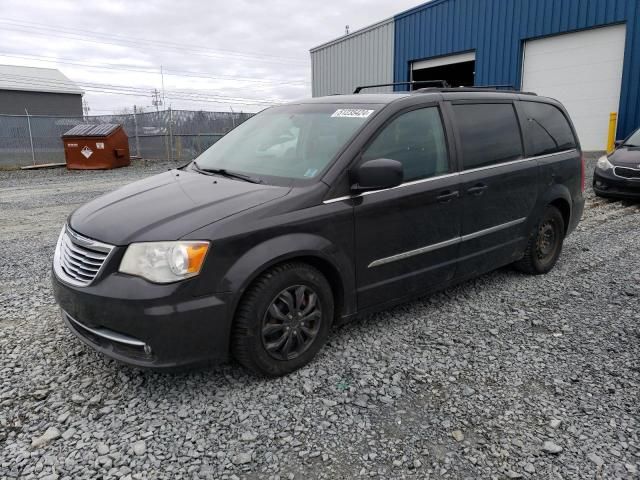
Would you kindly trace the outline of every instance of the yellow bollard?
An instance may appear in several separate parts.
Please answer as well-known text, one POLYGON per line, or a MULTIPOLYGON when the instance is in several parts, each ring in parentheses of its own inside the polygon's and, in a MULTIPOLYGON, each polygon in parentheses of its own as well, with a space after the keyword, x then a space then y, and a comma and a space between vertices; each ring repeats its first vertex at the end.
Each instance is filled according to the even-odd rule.
POLYGON ((608 133, 607 149, 607 153, 610 154, 614 151, 615 147, 615 140, 617 121, 617 112, 611 112, 610 115, 608 133))

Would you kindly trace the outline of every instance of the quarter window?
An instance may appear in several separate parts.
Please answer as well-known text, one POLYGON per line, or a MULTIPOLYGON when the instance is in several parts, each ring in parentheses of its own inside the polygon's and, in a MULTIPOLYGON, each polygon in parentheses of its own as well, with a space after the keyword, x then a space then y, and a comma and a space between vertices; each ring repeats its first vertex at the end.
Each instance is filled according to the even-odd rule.
POLYGON ((543 103, 522 101, 521 105, 527 121, 527 134, 531 156, 548 154, 574 148, 576 147, 576 141, 571 128, 564 114, 556 107, 552 105, 543 103))
POLYGON ((402 163, 404 172, 404 181, 408 181, 431 177, 447 173, 449 169, 447 150, 444 132, 440 115, 437 107, 429 107, 408 112, 400 115, 387 125, 369 146, 362 155, 363 161, 383 158, 396 160, 402 163))
POLYGON ((460 136, 464 169, 471 169, 500 163, 519 159, 523 157, 522 141, 517 118, 513 105, 509 103, 498 103, 494 104, 465 104, 453 105, 453 109, 460 136))

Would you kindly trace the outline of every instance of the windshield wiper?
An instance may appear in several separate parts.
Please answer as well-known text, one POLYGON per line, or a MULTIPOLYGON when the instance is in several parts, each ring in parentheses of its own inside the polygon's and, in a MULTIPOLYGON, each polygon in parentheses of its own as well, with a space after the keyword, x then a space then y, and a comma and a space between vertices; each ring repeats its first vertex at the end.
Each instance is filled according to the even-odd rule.
POLYGON ((625 143, 623 143, 622 146, 631 147, 640 147, 640 145, 625 143))
POLYGON ((210 173, 206 170, 201 168, 195 160, 194 159, 191 163, 191 164, 194 168, 194 169, 200 173, 208 175, 213 175, 213 173, 210 173))
POLYGON ((192 163, 197 171, 204 174, 213 175, 221 175, 226 177, 231 178, 237 179, 256 184, 260 184, 264 182, 257 178, 237 172, 232 171, 225 169, 216 169, 202 168, 198 165, 195 159, 192 163))

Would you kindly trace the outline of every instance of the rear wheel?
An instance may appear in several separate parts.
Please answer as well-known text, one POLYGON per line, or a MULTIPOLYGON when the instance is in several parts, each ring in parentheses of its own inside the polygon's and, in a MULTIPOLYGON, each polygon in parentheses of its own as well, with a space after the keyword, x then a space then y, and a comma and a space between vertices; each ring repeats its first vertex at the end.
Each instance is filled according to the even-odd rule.
POLYGON ((531 274, 544 274, 550 271, 555 265, 561 253, 565 234, 565 224, 564 219, 560 211, 556 207, 549 205, 546 209, 541 219, 530 236, 524 255, 521 260, 515 263, 515 267, 524 272, 531 274))
POLYGON ((334 304, 331 288, 325 277, 316 269, 306 264, 296 262, 280 265, 268 271, 257 279, 249 289, 241 301, 234 324, 232 343, 232 351, 234 356, 242 365, 258 374, 266 376, 281 376, 304 366, 315 356, 325 342, 329 332, 333 317, 334 304))

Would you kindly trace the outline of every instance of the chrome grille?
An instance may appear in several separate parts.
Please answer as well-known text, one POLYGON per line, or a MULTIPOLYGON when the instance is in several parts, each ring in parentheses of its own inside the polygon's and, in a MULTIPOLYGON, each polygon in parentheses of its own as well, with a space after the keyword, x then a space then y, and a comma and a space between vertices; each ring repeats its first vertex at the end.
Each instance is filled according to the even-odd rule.
POLYGON ((625 167, 615 167, 614 172, 617 176, 630 179, 640 179, 640 169, 636 169, 625 167))
POLYGON ((96 277, 104 266, 114 247, 110 245, 87 238, 78 234, 65 226, 62 231, 59 238, 54 258, 54 269, 59 278, 68 283, 78 286, 88 286, 96 277))

